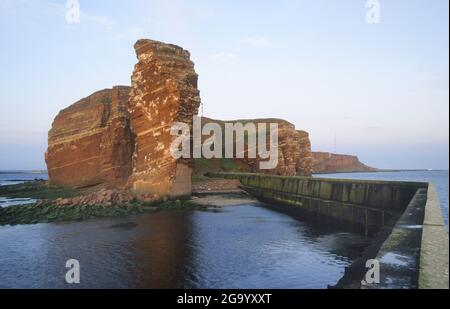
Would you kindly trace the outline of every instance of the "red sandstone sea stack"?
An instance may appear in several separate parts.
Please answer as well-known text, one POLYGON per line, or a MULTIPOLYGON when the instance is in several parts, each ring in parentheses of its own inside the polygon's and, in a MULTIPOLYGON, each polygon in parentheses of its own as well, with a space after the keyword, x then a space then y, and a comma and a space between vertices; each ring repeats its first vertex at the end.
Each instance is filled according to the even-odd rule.
POLYGON ((124 187, 131 188, 140 195, 155 194, 162 196, 177 197, 191 194, 191 185, 192 161, 188 159, 175 160, 170 153, 171 134, 170 129, 174 122, 192 123, 192 117, 197 114, 200 103, 199 91, 197 87, 197 76, 189 52, 180 47, 151 40, 140 40, 134 45, 138 60, 131 79, 132 87, 119 86, 97 92, 61 111, 55 119, 49 132, 48 146, 46 157, 50 183, 59 185, 74 187, 99 186, 110 188, 124 187))
MULTIPOLYGON (((197 85, 197 76, 189 52, 178 46, 150 40, 138 40, 134 46, 138 60, 131 78, 131 87, 119 86, 96 92, 61 111, 56 117, 49 132, 48 145, 46 157, 50 183, 63 186, 76 187, 96 186, 107 189, 131 189, 138 197, 153 196, 176 198, 191 195, 191 177, 194 164, 192 159, 174 159, 169 148, 174 137, 169 132, 175 122, 187 123, 192 127, 193 116, 197 114, 200 103, 200 97, 197 85)), ((258 159, 235 159, 241 171, 270 173, 280 175, 310 175, 312 158, 310 140, 307 132, 296 130, 293 124, 279 119, 257 119, 252 122, 278 123, 279 148, 278 166, 272 170, 259 170, 258 159)), ((202 124, 213 121, 223 125, 223 121, 203 118, 202 124)))
POLYGON ((190 59, 190 53, 180 47, 151 40, 139 40, 135 45, 136 54, 139 61, 136 65, 132 77, 132 86, 128 108, 131 120, 131 125, 135 138, 132 174, 128 182, 136 193, 156 193, 162 195, 176 196, 191 195, 192 160, 175 160, 170 151, 170 147, 173 137, 169 132, 174 122, 183 122, 192 125, 193 116, 197 114, 200 103, 199 91, 197 87, 198 76, 194 69, 194 64, 190 59))

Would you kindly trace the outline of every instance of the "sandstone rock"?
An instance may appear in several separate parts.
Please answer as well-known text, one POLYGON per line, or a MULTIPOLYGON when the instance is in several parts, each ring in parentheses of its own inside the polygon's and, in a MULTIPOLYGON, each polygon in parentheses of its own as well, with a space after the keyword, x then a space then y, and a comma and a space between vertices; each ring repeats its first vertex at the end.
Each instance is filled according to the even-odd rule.
POLYGON ((152 202, 161 201, 162 199, 159 195, 153 194, 149 194, 135 195, 127 189, 121 190, 101 189, 88 194, 71 198, 60 198, 55 200, 55 204, 59 206, 76 205, 88 205, 86 206, 101 205, 107 206, 114 205, 122 205, 127 203, 135 199, 144 202, 152 202))
POLYGON ((78 187, 83 187, 101 184, 111 187, 124 186, 131 172, 131 158, 133 146, 133 139, 129 125, 129 118, 126 107, 130 88, 125 86, 117 86, 112 89, 107 89, 96 92, 88 97, 81 100, 63 110, 56 116, 48 135, 48 148, 45 155, 50 183, 63 186, 78 187))
POLYGON ((170 128, 174 122, 182 122, 192 125, 192 117, 197 114, 200 103, 199 91, 197 87, 197 75, 194 69, 194 64, 190 59, 189 52, 177 46, 150 40, 139 40, 135 45, 138 62, 135 67, 132 77, 132 84, 128 109, 135 138, 135 146, 133 156, 133 170, 128 183, 136 193, 152 193, 171 197, 187 195, 191 195, 191 181, 192 165, 191 160, 175 160, 170 153, 170 145, 173 138, 170 134, 170 128))
POLYGON ((357 156, 348 155, 340 154, 335 154, 327 152, 313 152, 312 155, 313 159, 312 166, 313 173, 325 173, 348 172, 355 172, 374 171, 378 170, 376 168, 370 167, 360 162, 357 156))
POLYGON ((58 206, 81 205, 93 206, 94 205, 105 205, 103 206, 118 205, 125 204, 133 199, 133 195, 127 190, 121 190, 103 189, 84 195, 71 198, 60 198, 55 200, 54 203, 58 206))
POLYGON ((278 121, 279 131, 279 145, 280 149, 279 168, 273 173, 278 175, 293 176, 298 175, 307 176, 311 175, 311 163, 312 159, 311 152, 311 145, 308 132, 296 130, 294 125, 286 121, 278 121))
MULTIPOLYGON (((134 45, 138 60, 131 78, 132 87, 120 86, 99 91, 61 111, 55 119, 49 132, 48 146, 46 157, 50 183, 63 186, 76 187, 98 186, 109 190, 97 192, 83 197, 58 200, 59 204, 77 204, 114 203, 135 198, 150 202, 162 199, 190 195, 192 190, 191 177, 193 166, 193 159, 173 159, 169 148, 174 137, 169 133, 173 122, 188 123, 192 128, 192 117, 197 114, 200 103, 199 91, 197 87, 197 77, 189 52, 177 46, 150 40, 140 40, 134 45), (128 193, 127 189, 133 189, 133 197, 128 193)), ((229 159, 238 170, 250 172, 262 172, 281 175, 310 175, 312 161, 310 140, 307 132, 299 131, 289 122, 278 119, 257 119, 253 122, 278 122, 279 136, 279 164, 274 170, 259 170, 259 159, 229 159)), ((211 160, 212 171, 222 166, 221 160, 211 160)), ((214 121, 223 126, 225 122, 204 118, 203 123, 214 121)), ((247 145, 244 152, 248 152, 247 145)))
POLYGON ((239 180, 235 179, 208 179, 194 184, 193 187, 194 192, 201 192, 212 191, 217 192, 224 191, 228 192, 233 191, 239 192, 239 187, 240 183, 239 180))
MULTIPOLYGON (((233 159, 236 166, 236 170, 245 172, 266 173, 278 175, 291 176, 299 175, 306 176, 311 175, 311 165, 312 161, 311 146, 308 132, 296 130, 294 125, 284 120, 278 119, 247 119, 243 120, 234 120, 226 121, 228 123, 234 123, 239 122, 244 123, 252 122, 256 125, 259 123, 278 123, 278 164, 276 168, 269 170, 259 169, 260 158, 248 158, 248 146, 245 142, 244 153, 244 159, 233 159)), ((202 119, 202 125, 209 123, 215 123, 219 124, 224 132, 225 121, 216 120, 204 117, 202 119)), ((218 160, 212 159, 213 162, 208 167, 209 171, 221 171, 223 168, 218 160)), ((207 172, 208 170, 200 170, 197 165, 196 170, 197 173, 207 172)), ((203 142, 210 136, 203 136, 202 140, 203 142)))
POLYGON ((149 203, 164 200, 157 194, 142 194, 137 196, 137 200, 138 200, 142 202, 147 202, 149 203))

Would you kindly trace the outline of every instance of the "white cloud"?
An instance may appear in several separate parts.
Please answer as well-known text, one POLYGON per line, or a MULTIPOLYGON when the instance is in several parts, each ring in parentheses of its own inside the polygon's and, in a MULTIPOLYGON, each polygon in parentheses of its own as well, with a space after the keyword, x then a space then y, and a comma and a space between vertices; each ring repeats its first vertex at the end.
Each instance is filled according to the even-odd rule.
POLYGON ((253 46, 258 47, 266 47, 272 45, 272 42, 270 38, 265 36, 257 36, 253 37, 245 37, 240 39, 239 42, 239 43, 253 46))
MULTIPOLYGON (((15 16, 21 16, 28 19, 35 18, 49 18, 43 15, 51 15, 49 16, 60 18, 60 21, 65 21, 65 17, 68 10, 65 5, 65 0, 63 3, 53 2, 45 0, 36 0, 32 1, 20 0, 0 0, 1 13, 8 11, 13 12, 15 16)), ((113 19, 105 15, 94 14, 83 11, 83 3, 80 3, 80 23, 87 23, 93 25, 105 27, 110 29, 117 24, 113 19)))
POLYGON ((229 52, 223 52, 225 51, 214 54, 212 54, 211 57, 214 60, 224 62, 229 62, 235 60, 237 57, 237 55, 233 53, 229 52))
POLYGON ((91 23, 110 28, 116 24, 116 22, 107 16, 87 13, 81 10, 80 13, 80 22, 86 21, 91 23))
POLYGON ((114 37, 119 40, 136 40, 144 36, 141 34, 143 33, 142 29, 138 27, 134 26, 129 26, 124 29, 119 31, 117 31, 114 33, 114 37))

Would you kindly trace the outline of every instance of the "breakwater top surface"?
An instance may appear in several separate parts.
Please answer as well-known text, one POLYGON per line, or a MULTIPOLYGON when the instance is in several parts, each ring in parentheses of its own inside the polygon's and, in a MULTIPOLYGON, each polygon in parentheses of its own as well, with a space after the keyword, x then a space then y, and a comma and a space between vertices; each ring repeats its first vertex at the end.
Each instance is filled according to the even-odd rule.
POLYGON ((431 170, 429 171, 403 171, 381 172, 372 172, 350 173, 344 173, 326 174, 314 175, 314 177, 327 178, 353 179, 370 180, 402 181, 408 181, 431 182, 435 185, 439 198, 443 218, 448 230, 449 200, 449 170, 431 170))
POLYGON ((207 176, 231 179, 239 179, 244 190, 261 200, 269 202, 270 207, 291 213, 297 216, 315 219, 345 226, 353 225, 356 229, 363 230, 366 235, 374 235, 374 240, 357 261, 353 263, 337 286, 341 287, 366 288, 363 278, 367 271, 365 262, 374 258, 380 263, 380 267, 385 272, 382 279, 375 286, 372 281, 367 284, 369 288, 439 288, 448 289, 448 237, 435 187, 432 182, 340 179, 324 178, 286 177, 260 174, 238 173, 211 173, 207 176))

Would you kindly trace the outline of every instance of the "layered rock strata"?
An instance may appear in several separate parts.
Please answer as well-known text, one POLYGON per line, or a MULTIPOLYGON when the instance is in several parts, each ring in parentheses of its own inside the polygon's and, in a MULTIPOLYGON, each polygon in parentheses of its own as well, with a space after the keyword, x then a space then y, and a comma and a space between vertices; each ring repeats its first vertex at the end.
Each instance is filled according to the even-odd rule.
POLYGON ((132 129, 135 136, 134 152, 132 162, 133 170, 128 182, 136 193, 153 193, 172 196, 191 195, 191 185, 192 161, 187 159, 176 160, 171 154, 170 147, 173 137, 170 133, 171 126, 176 122, 182 122, 188 124, 192 127, 192 117, 197 114, 200 103, 199 91, 197 87, 197 81, 198 77, 194 69, 194 64, 190 59, 189 52, 177 46, 150 40, 140 40, 134 45, 138 61, 134 69, 128 109, 130 116, 132 129))
POLYGON ((103 185, 107 187, 117 187, 124 186, 131 172, 131 158, 133 146, 133 138, 129 124, 129 116, 127 110, 127 104, 130 88, 125 86, 117 86, 112 89, 105 89, 97 92, 77 102, 65 109, 61 110, 54 120, 48 135, 48 148, 45 155, 50 183, 64 186, 77 187, 84 187, 98 185, 103 185))
POLYGON ((359 160, 357 156, 340 154, 336 154, 327 152, 312 152, 312 173, 327 173, 350 172, 362 172, 377 171, 378 169, 368 166, 361 162, 359 160))
MULTIPOLYGON (((223 121, 202 117, 202 125, 209 123, 218 123, 224 132, 225 123, 241 123, 245 125, 250 122, 256 126, 260 123, 267 123, 267 131, 270 123, 276 123, 278 126, 278 163, 276 167, 272 169, 261 169, 259 164, 262 159, 258 158, 248 158, 248 138, 245 138, 244 145, 244 158, 241 159, 237 158, 231 159, 235 165, 233 169, 237 171, 274 174, 275 175, 294 176, 296 175, 307 176, 311 175, 311 165, 312 161, 311 146, 308 133, 300 130, 296 130, 294 125, 282 119, 251 119, 223 121)), ((212 162, 209 169, 215 171, 219 171, 224 169, 219 162, 212 162)), ((195 171, 202 173, 201 167, 197 166, 195 171)), ((202 137, 203 141, 210 137, 207 135, 202 137)))
MULTIPOLYGON (((199 91, 197 87, 197 76, 189 52, 177 46, 150 40, 138 40, 135 45, 138 62, 135 66, 131 79, 131 87, 121 86, 99 91, 79 101, 60 112, 55 119, 49 134, 46 158, 50 182, 57 185, 73 187, 97 186, 107 189, 127 190, 131 188, 137 197, 179 197, 191 194, 191 176, 195 164, 193 159, 176 159, 172 156, 170 147, 174 137, 169 133, 175 121, 185 123, 192 129, 193 116, 197 114, 200 103, 199 91)), ((278 165, 270 170, 260 170, 260 158, 248 158, 248 145, 245 145, 244 159, 228 159, 239 171, 261 172, 279 175, 310 175, 312 160, 310 139, 307 132, 296 130, 293 124, 279 119, 258 119, 254 120, 236 120, 230 122, 278 123, 278 165)), ((211 159, 208 164, 210 168, 206 171, 216 171, 215 166, 222 167, 222 159, 211 159)), ((204 117, 201 123, 216 122, 224 129, 225 122, 204 117)), ((88 200, 95 201, 96 197, 88 200)), ((203 140, 209 136, 203 136, 203 140)))

